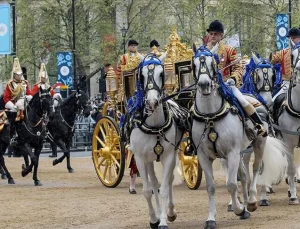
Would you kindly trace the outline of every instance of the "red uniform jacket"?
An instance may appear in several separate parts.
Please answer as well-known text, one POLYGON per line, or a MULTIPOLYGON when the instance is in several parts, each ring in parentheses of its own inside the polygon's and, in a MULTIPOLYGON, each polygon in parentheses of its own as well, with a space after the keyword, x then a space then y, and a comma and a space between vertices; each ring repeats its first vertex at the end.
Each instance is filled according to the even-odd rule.
POLYGON ((19 93, 23 93, 25 89, 26 90, 25 95, 32 95, 30 89, 28 81, 24 80, 23 80, 20 82, 19 83, 13 80, 11 80, 6 84, 6 88, 4 92, 3 99, 6 104, 8 101, 12 101, 13 103, 17 102, 16 99, 19 95, 20 97, 19 93), (21 92, 19 91, 18 90, 19 87, 22 87, 22 91, 21 92))
MULTIPOLYGON (((33 97, 34 94, 35 95, 38 91, 39 93, 40 88, 40 84, 38 83, 39 84, 35 84, 32 89, 31 92, 33 97)), ((52 87, 51 86, 50 95, 52 96, 52 98, 55 93, 52 87)))

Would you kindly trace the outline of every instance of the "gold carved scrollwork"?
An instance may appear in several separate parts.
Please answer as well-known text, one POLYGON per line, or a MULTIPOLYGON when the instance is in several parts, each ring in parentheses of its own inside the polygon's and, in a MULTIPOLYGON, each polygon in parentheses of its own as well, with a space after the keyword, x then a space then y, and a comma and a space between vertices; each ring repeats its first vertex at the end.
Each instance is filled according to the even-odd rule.
POLYGON ((193 55, 193 51, 192 49, 188 49, 185 44, 180 41, 181 39, 177 33, 176 29, 172 29, 172 32, 170 36, 169 37, 169 43, 167 46, 166 44, 167 54, 165 61, 166 63, 170 62, 172 63, 189 60, 192 59, 193 55))

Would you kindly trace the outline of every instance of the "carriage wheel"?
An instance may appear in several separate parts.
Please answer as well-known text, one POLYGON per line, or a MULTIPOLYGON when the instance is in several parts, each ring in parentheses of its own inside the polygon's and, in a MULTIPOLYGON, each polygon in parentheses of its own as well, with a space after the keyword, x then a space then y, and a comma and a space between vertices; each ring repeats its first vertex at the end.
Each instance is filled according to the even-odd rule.
POLYGON ((115 120, 110 117, 106 116, 99 119, 94 129, 93 135, 92 148, 92 158, 96 172, 100 180, 104 186, 111 188, 118 186, 122 179, 124 174, 125 164, 125 150, 124 145, 120 138, 119 130, 115 120))
POLYGON ((188 156, 184 155, 185 147, 186 149, 187 144, 186 142, 182 142, 180 147, 181 149, 180 154, 180 158, 182 170, 182 174, 184 178, 184 180, 189 189, 194 190, 198 189, 201 183, 202 177, 202 169, 198 161, 197 155, 192 156, 188 156))

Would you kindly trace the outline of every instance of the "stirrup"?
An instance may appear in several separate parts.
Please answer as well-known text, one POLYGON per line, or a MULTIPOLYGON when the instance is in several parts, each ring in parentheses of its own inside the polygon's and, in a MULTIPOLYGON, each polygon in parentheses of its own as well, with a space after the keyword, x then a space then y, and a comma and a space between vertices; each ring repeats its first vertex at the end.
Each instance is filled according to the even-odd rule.
POLYGON ((267 133, 264 128, 263 125, 259 124, 256 124, 255 128, 257 131, 257 136, 260 137, 258 136, 267 137, 267 133))
POLYGON ((10 142, 10 146, 16 146, 18 144, 17 137, 15 134, 11 139, 10 142))

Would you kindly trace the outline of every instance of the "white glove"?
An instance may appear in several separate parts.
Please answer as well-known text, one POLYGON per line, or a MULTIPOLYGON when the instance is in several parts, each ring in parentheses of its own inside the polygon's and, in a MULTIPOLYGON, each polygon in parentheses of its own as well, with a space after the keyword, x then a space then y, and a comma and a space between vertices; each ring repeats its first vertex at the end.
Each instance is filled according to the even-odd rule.
POLYGON ((235 81, 231 78, 230 78, 226 81, 226 85, 227 84, 230 86, 235 86, 235 81))
POLYGON ((17 107, 14 105, 15 104, 10 101, 9 101, 5 104, 5 108, 11 110, 9 111, 17 112, 17 109, 16 111, 17 107))

